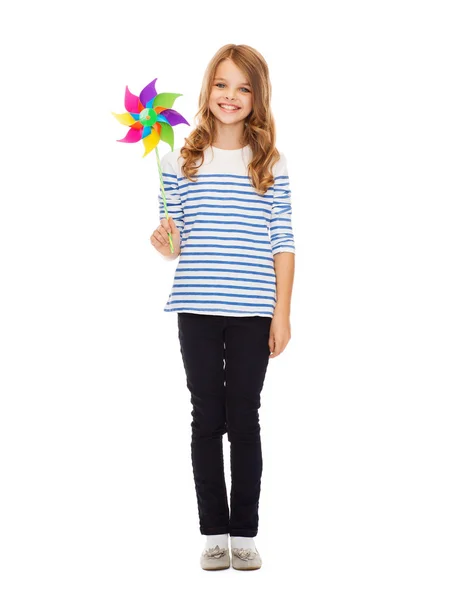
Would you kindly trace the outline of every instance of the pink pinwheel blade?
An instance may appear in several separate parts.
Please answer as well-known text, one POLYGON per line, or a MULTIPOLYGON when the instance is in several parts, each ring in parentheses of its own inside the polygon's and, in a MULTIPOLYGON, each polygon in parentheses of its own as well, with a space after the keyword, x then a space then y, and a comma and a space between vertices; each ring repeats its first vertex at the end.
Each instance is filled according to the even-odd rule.
POLYGON ((157 81, 157 78, 156 78, 151 82, 141 91, 140 96, 140 100, 142 103, 144 107, 146 107, 148 102, 149 101, 154 98, 157 94, 155 86, 155 82, 157 81))
POLYGON ((133 143, 137 142, 141 140, 142 136, 143 127, 138 129, 136 128, 131 128, 123 139, 118 140, 116 141, 122 142, 133 143))
POLYGON ((162 116, 166 117, 170 125, 174 126, 181 123, 189 124, 186 120, 181 114, 176 111, 172 109, 166 109, 160 113, 162 116))
POLYGON ((133 94, 129 91, 128 86, 126 86, 125 97, 125 107, 128 112, 133 113, 140 113, 143 108, 144 107, 140 107, 139 100, 137 96, 133 94))

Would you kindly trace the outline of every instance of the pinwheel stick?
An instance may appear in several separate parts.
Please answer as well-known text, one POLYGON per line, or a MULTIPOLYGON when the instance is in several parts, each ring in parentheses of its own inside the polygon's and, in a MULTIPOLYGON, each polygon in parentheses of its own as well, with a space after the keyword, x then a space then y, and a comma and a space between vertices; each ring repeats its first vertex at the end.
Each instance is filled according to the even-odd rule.
MULTIPOLYGON (((167 207, 167 203, 165 193, 161 167, 159 153, 156 145, 155 150, 160 181, 164 208, 166 219, 169 219, 167 207)), ((169 243, 170 249, 173 254, 174 250, 171 233, 168 233, 169 243)))

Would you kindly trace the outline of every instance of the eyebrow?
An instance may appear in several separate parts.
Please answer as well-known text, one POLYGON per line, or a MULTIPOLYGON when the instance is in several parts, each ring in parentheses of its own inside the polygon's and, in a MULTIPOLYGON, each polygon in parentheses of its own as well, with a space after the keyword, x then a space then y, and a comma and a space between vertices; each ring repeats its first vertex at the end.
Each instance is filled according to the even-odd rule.
MULTIPOLYGON (((226 82, 227 80, 223 78, 219 77, 220 78, 214 78, 214 81, 219 80, 224 81, 226 82)), ((246 82, 244 82, 239 85, 245 85, 250 86, 250 83, 246 82)))

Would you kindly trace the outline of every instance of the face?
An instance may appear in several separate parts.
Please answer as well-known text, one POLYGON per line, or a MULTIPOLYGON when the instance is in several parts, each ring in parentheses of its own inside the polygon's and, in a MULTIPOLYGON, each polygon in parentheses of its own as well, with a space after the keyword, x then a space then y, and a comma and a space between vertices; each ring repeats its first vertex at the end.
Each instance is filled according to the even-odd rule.
POLYGON ((252 90, 251 86, 243 72, 242 73, 231 59, 226 59, 221 62, 216 71, 209 100, 209 108, 216 118, 225 124, 235 124, 245 120, 250 113, 253 105, 252 90), (235 110, 230 107, 237 107, 235 110))

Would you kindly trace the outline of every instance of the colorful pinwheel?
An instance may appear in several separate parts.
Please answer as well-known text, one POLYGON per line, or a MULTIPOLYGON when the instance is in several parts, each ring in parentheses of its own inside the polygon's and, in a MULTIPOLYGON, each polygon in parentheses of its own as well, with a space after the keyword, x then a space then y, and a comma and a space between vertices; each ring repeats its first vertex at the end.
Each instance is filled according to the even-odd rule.
MULTIPOLYGON (((172 127, 180 123, 189 124, 183 116, 172 108, 176 98, 183 94, 163 93, 157 94, 155 86, 157 77, 143 89, 139 97, 131 93, 126 85, 124 106, 128 112, 120 114, 112 113, 119 122, 130 127, 129 131, 124 138, 116 141, 130 143, 135 143, 142 140, 145 148, 144 157, 155 148, 166 219, 168 214, 159 155, 157 146, 161 140, 169 144, 173 152, 174 148, 174 132, 172 127)), ((173 247, 171 234, 169 234, 170 249, 173 253, 173 247)))

